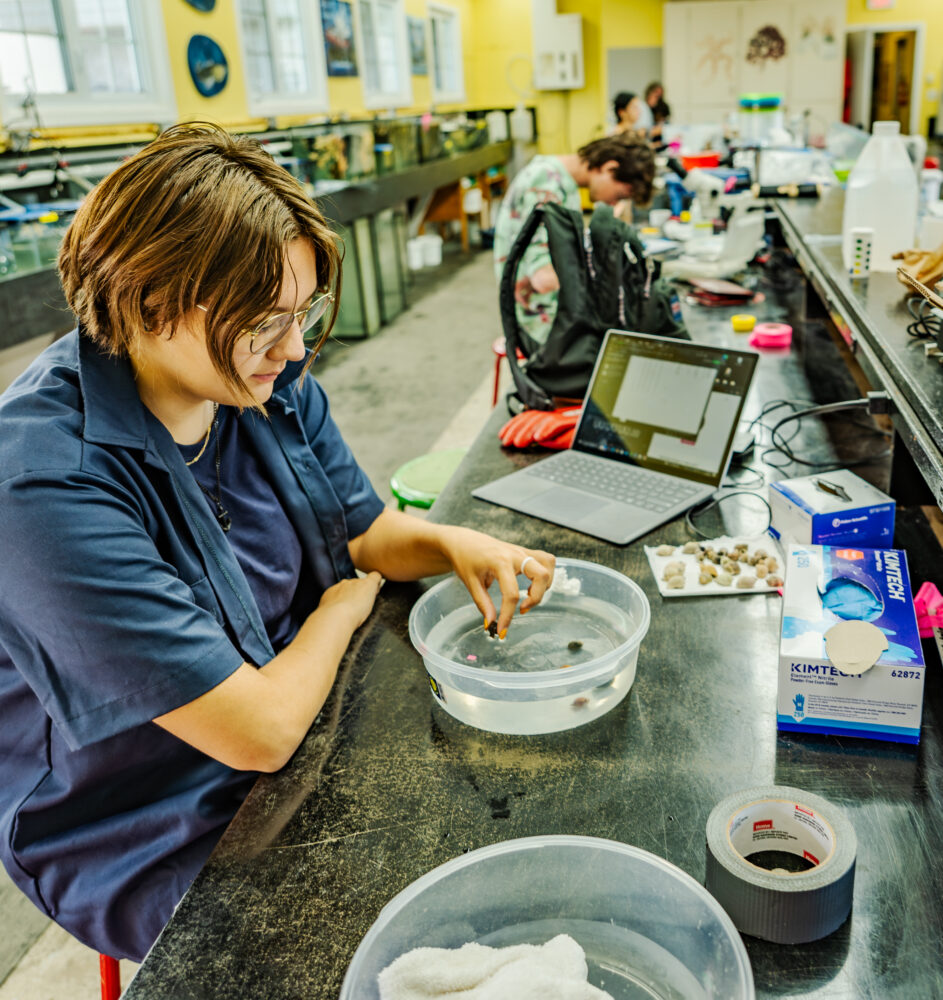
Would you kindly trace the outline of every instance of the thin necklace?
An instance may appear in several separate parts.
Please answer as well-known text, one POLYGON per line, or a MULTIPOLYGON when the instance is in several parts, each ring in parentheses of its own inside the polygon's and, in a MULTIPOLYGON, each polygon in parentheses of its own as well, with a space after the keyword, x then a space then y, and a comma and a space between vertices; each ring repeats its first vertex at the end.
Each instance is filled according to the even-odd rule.
POLYGON ((216 493, 212 492, 197 480, 197 484, 207 497, 212 501, 216 508, 216 518, 224 532, 229 532, 232 523, 230 516, 222 503, 220 470, 221 464, 221 454, 218 430, 218 421, 217 417, 218 407, 214 403, 214 416, 211 427, 215 441, 215 457, 216 493))
POLYGON ((218 404, 213 403, 213 417, 207 428, 204 440, 199 452, 195 457, 185 463, 188 466, 195 464, 203 455, 209 442, 210 434, 218 412, 218 404))

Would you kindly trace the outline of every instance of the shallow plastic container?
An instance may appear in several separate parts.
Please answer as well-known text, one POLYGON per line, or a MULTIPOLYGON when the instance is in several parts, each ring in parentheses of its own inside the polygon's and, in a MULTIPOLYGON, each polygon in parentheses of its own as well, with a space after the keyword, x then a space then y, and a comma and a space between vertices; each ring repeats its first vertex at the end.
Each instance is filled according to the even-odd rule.
POLYGON ((899 263, 890 256, 895 252, 911 249, 915 243, 918 197, 918 185, 916 175, 899 130, 899 122, 874 122, 872 135, 850 173, 846 185, 842 229, 844 266, 850 271, 854 262, 852 230, 865 226, 874 230, 871 251, 871 270, 895 271, 899 263))
POLYGON ((339 1000, 379 1000, 377 975, 400 955, 420 946, 456 948, 471 941, 494 947, 544 943, 561 932, 571 935, 585 950, 590 982, 617 1000, 752 1000, 756 994, 746 949, 730 918, 706 889, 679 868, 641 849, 604 839, 574 836, 537 836, 484 847, 454 859, 418 879, 387 904, 361 942, 344 979, 339 1000))
MULTIPOLYGON (((513 734, 547 733, 573 728, 596 719, 622 701, 634 682, 639 648, 650 624, 650 608, 645 594, 635 582, 608 567, 580 560, 558 559, 557 566, 566 570, 569 579, 579 581, 580 593, 576 597, 552 591, 525 616, 516 615, 505 641, 486 638, 481 616, 463 584, 454 575, 435 585, 416 602, 409 616, 409 637, 424 660, 432 693, 443 709, 464 723, 493 732, 513 734), (493 670, 474 664, 492 662, 493 670)), ((496 582, 489 591, 496 607, 500 607, 500 591, 496 582)), ((519 575, 519 586, 526 589, 530 580, 519 575)))

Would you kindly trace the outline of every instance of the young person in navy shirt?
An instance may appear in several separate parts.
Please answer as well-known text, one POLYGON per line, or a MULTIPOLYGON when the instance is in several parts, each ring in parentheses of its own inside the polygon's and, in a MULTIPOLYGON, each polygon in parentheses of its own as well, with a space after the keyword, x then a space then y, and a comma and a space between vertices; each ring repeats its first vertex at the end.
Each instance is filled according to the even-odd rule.
POLYGON ((539 602, 553 575, 553 557, 459 527, 437 525, 385 508, 333 424, 323 390, 305 370, 315 355, 302 341, 319 319, 326 338, 336 313, 340 262, 335 237, 301 186, 254 142, 202 124, 170 128, 91 191, 66 234, 59 258, 61 281, 80 326, 46 350, 0 399, 0 856, 15 882, 53 919, 99 952, 141 960, 261 771, 276 771, 290 759, 323 705, 351 636, 370 614, 382 579, 409 580, 454 570, 486 620, 507 630, 519 599, 517 575, 523 568, 531 583, 521 611, 539 602), (495 609, 486 588, 500 582, 502 605, 495 609))

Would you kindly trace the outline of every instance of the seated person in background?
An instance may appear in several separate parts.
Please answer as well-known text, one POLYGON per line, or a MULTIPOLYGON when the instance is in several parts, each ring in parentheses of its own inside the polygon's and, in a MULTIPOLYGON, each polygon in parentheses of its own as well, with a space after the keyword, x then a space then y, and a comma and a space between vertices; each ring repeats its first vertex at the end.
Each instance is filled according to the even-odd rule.
POLYGON ((619 92, 614 99, 613 107, 616 120, 616 124, 610 131, 610 135, 629 133, 642 134, 645 127, 643 119, 645 106, 636 94, 629 92, 619 92))
POLYGON ((525 559, 530 585, 521 612, 538 603, 552 578, 554 557, 459 527, 439 525, 385 508, 339 434, 318 381, 306 373, 336 318, 340 262, 337 239, 299 183, 253 140, 200 124, 172 127, 91 190, 65 236, 58 263, 66 296, 80 326, 45 350, 0 398, 0 855, 13 880, 42 910, 85 944, 115 957, 142 959, 261 772, 278 770, 290 759, 321 711, 352 635, 371 613, 382 579, 408 580, 455 570, 487 621, 507 630, 519 599, 518 580, 525 559), (306 352, 303 336, 323 320, 314 348, 306 352), (493 579, 501 585, 500 611, 486 592, 493 579))
POLYGON ((643 128, 648 136, 654 139, 659 137, 661 132, 660 126, 670 117, 670 109, 664 99, 664 91, 660 82, 655 81, 649 84, 645 91, 644 99, 641 103, 639 119, 639 127, 643 128))
MULTIPOLYGON (((581 211, 580 187, 586 187, 591 201, 614 205, 627 198, 644 205, 650 198, 655 168, 654 155, 648 143, 630 134, 599 139, 580 148, 577 152, 560 156, 536 156, 515 177, 502 201, 495 224, 494 253, 495 272, 499 282, 511 245, 536 204, 553 201, 575 210, 581 211)), ((559 279, 551 263, 545 227, 540 225, 520 265, 515 286, 517 316, 522 329, 537 343, 545 342, 555 317, 559 279)))

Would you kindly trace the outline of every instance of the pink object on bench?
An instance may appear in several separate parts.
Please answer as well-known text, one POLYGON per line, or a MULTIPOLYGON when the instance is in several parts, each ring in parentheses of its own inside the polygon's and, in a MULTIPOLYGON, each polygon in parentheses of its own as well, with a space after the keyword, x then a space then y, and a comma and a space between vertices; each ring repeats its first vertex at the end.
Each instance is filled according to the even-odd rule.
POLYGON ((788 348, 791 344, 793 332, 792 328, 789 324, 772 322, 757 323, 749 342, 751 346, 773 348, 788 348))
POLYGON ((921 637, 926 638, 932 636, 934 627, 943 627, 943 597, 936 585, 926 581, 921 586, 914 597, 914 605, 917 617, 918 630, 921 637))

